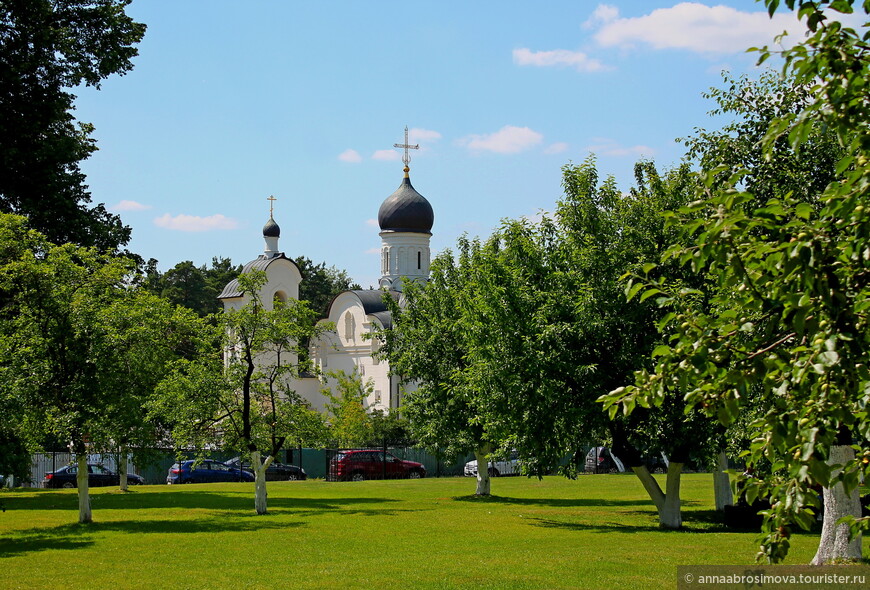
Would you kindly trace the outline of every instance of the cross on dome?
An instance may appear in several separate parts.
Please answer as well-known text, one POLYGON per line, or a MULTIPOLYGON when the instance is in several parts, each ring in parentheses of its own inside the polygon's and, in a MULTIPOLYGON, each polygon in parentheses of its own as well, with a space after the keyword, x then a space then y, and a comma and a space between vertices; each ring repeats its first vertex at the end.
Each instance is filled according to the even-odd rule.
POLYGON ((402 160, 404 164, 404 171, 407 177, 409 170, 410 157, 408 149, 419 149, 419 144, 409 144, 409 131, 407 126, 405 126, 404 133, 404 143, 402 144, 395 143, 393 147, 404 149, 404 154, 402 160))

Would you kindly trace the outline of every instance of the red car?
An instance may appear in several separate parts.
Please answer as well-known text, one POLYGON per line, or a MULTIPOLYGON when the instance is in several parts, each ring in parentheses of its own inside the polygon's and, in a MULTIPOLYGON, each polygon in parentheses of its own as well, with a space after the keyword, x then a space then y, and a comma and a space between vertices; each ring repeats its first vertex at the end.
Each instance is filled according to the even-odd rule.
POLYGON ((408 478, 415 479, 425 477, 427 469, 420 463, 403 460, 381 450, 372 449, 364 450, 340 451, 331 460, 329 466, 329 479, 341 481, 362 481, 368 479, 385 479, 408 478))

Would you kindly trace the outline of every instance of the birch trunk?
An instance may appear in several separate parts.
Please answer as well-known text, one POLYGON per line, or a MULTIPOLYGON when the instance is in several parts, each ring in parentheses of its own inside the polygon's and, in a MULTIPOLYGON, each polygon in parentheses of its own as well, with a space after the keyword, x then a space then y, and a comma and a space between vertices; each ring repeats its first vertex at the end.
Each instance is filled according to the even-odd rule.
POLYGON ((272 456, 267 457, 266 461, 261 461, 261 456, 258 450, 251 453, 252 465, 255 472, 255 510, 258 515, 263 515, 267 513, 267 501, 266 470, 273 460, 272 456))
POLYGON ((491 480, 488 467, 488 458, 492 448, 488 445, 475 449, 475 458, 477 461, 477 486, 475 494, 478 496, 490 496, 491 480))
MULTIPOLYGON (((823 501, 824 509, 823 526, 818 550, 811 564, 816 565, 822 565, 835 560, 862 560, 862 538, 859 534, 849 541, 849 527, 845 524, 837 525, 837 520, 845 516, 852 515, 858 518, 861 514, 860 496, 857 488, 847 494, 841 482, 830 488, 823 488, 823 501)), ((828 465, 843 465, 856 457, 852 446, 844 445, 831 446, 828 465)), ((838 474, 842 469, 835 469, 831 476, 838 474)))
POLYGON ((77 456, 77 485, 79 509, 79 523, 92 523, 92 515, 89 494, 89 484, 87 460, 87 453, 79 453, 77 456))
POLYGON ((725 451, 718 454, 716 467, 713 473, 713 480, 715 503, 717 511, 724 511, 725 507, 734 505, 733 496, 730 484, 730 478, 725 472, 728 468, 728 459, 725 451))

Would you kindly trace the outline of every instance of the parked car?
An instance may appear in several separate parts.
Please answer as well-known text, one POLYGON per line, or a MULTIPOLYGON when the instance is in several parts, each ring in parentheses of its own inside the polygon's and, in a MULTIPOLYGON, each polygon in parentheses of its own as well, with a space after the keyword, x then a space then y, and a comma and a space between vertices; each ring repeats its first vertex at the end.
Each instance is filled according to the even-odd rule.
MULTIPOLYGON (((47 488, 77 488, 78 464, 71 464, 63 467, 52 472, 46 473, 41 486, 47 488)), ((120 478, 118 474, 98 464, 88 464, 88 487, 120 486, 120 478)), ((127 473, 127 479, 128 485, 140 485, 145 483, 144 478, 138 475, 127 473)))
POLYGON ((426 477, 426 468, 420 463, 404 460, 377 449, 366 449, 364 450, 342 451, 338 453, 331 459, 329 467, 329 479, 343 481, 362 481, 368 479, 399 478, 408 478, 413 479, 426 477))
MULTIPOLYGON (((266 481, 273 481, 307 480, 307 473, 300 467, 273 461, 266 470, 266 481)), ((225 462, 229 466, 238 469, 249 471, 253 473, 254 470, 249 462, 242 462, 240 457, 235 457, 225 462)))
MULTIPOLYGON (((518 456, 516 452, 512 452, 507 459, 488 461, 488 470, 491 477, 505 476, 510 475, 520 475, 521 471, 518 460, 518 456)), ((477 477, 478 473, 478 464, 477 460, 473 460, 466 463, 464 469, 464 476, 470 476, 477 477)))
POLYGON ((625 471, 625 466, 619 458, 610 451, 609 447, 592 447, 587 454, 585 462, 585 471, 589 473, 617 473, 625 471))
POLYGON ((250 472, 238 469, 218 461, 208 459, 197 464, 192 460, 173 464, 169 469, 166 481, 169 484, 225 482, 253 482, 255 478, 250 472))

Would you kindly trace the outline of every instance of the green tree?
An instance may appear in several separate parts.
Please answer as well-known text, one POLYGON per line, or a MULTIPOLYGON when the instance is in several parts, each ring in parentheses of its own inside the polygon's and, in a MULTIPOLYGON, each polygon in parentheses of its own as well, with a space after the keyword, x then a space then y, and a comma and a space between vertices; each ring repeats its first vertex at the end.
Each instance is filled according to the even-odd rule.
MULTIPOLYGON (((457 261, 449 250, 437 255, 431 264, 429 281, 424 285, 412 282, 406 283, 403 293, 406 303, 402 308, 391 298, 384 298, 392 312, 392 329, 377 332, 376 336, 381 342, 379 354, 389 360, 391 373, 417 385, 405 392, 402 412, 408 421, 411 434, 418 443, 433 452, 439 452, 449 457, 463 456, 473 451, 480 465, 486 465, 497 438, 488 434, 481 416, 484 412, 482 405, 488 397, 464 383, 463 376, 468 367, 466 356, 468 349, 467 337, 462 320, 462 306, 464 289, 473 275, 471 251, 479 249, 479 244, 462 238, 459 243, 460 256, 457 261)), ((476 495, 489 495, 492 489, 488 470, 478 470, 476 495)))
POLYGON ((4 0, 0 6, 0 109, 4 114, 0 123, 0 211, 28 216, 30 225, 56 244, 71 242, 113 251, 127 244, 130 238, 130 228, 123 225, 118 216, 108 213, 102 204, 89 208, 91 198, 79 166, 96 148, 90 124, 76 122, 72 114, 75 96, 67 90, 82 84, 98 88, 102 80, 113 74, 123 74, 130 70, 137 51, 134 46, 144 36, 145 26, 130 19, 124 12, 130 0, 4 0))
POLYGON ((374 425, 365 407, 365 400, 373 393, 373 386, 370 380, 365 383, 356 371, 349 375, 342 371, 327 372, 327 377, 335 380, 336 394, 331 387, 324 387, 320 392, 330 400, 325 404, 328 415, 329 437, 333 443, 343 447, 350 447, 367 445, 372 441, 374 433, 374 425))
POLYGON ((151 413, 171 424, 173 441, 177 448, 202 448, 216 443, 226 448, 239 450, 250 456, 255 475, 255 508, 258 515, 267 513, 267 494, 265 473, 288 436, 296 440, 323 439, 317 413, 310 410, 291 390, 292 381, 304 371, 313 369, 303 353, 301 342, 329 328, 328 324, 315 324, 315 315, 304 301, 274 302, 273 309, 267 309, 258 294, 266 279, 265 272, 253 271, 238 277, 242 291, 250 300, 242 307, 218 315, 214 335, 218 346, 205 347, 195 359, 178 362, 171 373, 158 387, 158 394, 150 404, 151 413), (262 448, 269 448, 264 461, 261 455, 262 448), (224 352, 226 358, 220 359, 219 350, 224 352))
MULTIPOLYGON (((870 473, 870 421, 867 414, 868 370, 868 277, 870 273, 870 225, 867 218, 870 177, 868 118, 870 103, 867 86, 870 31, 862 35, 831 18, 833 11, 852 13, 854 1, 783 2, 806 21, 809 37, 783 53, 785 74, 807 89, 808 101, 796 112, 777 113, 771 120, 761 144, 765 157, 774 160, 783 137, 797 157, 817 139, 820 129, 831 130, 843 150, 831 182, 822 187, 814 204, 791 190, 772 192, 762 207, 743 179, 754 174, 752 169, 738 170, 726 184, 716 177, 718 162, 710 160, 705 175, 706 197, 681 211, 674 224, 689 222, 684 229, 684 242, 670 247, 664 259, 678 261, 693 272, 714 277, 718 287, 712 306, 698 307, 694 293, 672 289, 658 280, 641 280, 638 289, 672 309, 663 323, 667 344, 656 349, 656 370, 637 372, 634 385, 615 390, 605 403, 620 404, 629 412, 634 405, 658 406, 679 391, 689 408, 697 408, 727 424, 742 416, 756 391, 766 412, 750 426, 755 434, 748 456, 749 463, 769 462, 774 467, 765 476, 741 482, 749 500, 764 494, 773 500, 766 514, 760 558, 778 562, 787 554, 792 526, 810 527, 817 502, 812 485, 824 485, 824 523, 815 563, 861 558, 861 531, 869 525, 860 515, 858 480, 870 473)), ((764 0, 772 15, 779 7, 779 0, 764 0)), ((761 51, 761 62, 772 53, 766 48, 761 51)), ((870 13, 870 3, 863 3, 864 14, 870 13)))
POLYGON ((301 255, 294 259, 303 277, 303 281, 300 285, 299 299, 308 302, 310 307, 322 318, 326 317, 329 305, 334 297, 343 291, 351 289, 362 289, 358 284, 353 283, 346 271, 338 269, 334 266, 327 267, 325 261, 316 265, 307 257, 301 255))
POLYGON ((31 450, 38 449, 45 439, 67 441, 78 462, 79 522, 92 521, 86 464, 88 453, 139 443, 148 429, 143 420, 142 402, 164 369, 165 361, 183 347, 182 341, 192 338, 201 331, 189 322, 190 317, 129 287, 135 263, 127 259, 100 254, 94 249, 68 244, 56 246, 39 233, 29 229, 23 217, 1 214, 0 225, 0 292, 5 304, 0 307, 4 320, 0 329, 0 400, 15 413, 5 417, 1 429, 13 432, 31 450))

